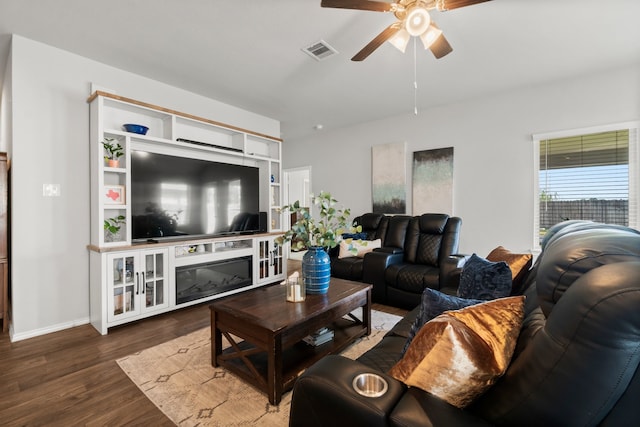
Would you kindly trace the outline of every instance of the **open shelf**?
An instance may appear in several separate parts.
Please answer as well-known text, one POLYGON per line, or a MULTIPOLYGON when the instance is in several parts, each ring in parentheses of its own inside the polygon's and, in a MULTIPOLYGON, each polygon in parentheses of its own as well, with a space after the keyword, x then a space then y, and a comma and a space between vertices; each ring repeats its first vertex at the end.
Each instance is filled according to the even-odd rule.
POLYGON ((178 258, 196 256, 206 254, 210 254, 250 249, 253 249, 253 239, 243 239, 239 240, 235 240, 219 241, 196 243, 197 244, 175 245, 175 257, 178 258))
MULTIPOLYGON (((291 389, 299 375, 308 367, 329 354, 338 354, 360 337, 366 335, 366 327, 361 323, 342 318, 328 325, 330 329, 334 330, 334 336, 333 340, 318 346, 312 346, 302 341, 297 341, 288 347, 283 349, 282 360, 282 380, 283 392, 291 389)), ((268 355, 265 349, 259 349, 254 345, 242 340, 238 345, 241 350, 246 351, 245 356, 251 363, 266 385, 268 381, 268 355)), ((234 373, 250 384, 256 384, 254 374, 240 358, 225 358, 221 365, 234 373)), ((236 351, 232 346, 222 351, 223 355, 231 356, 236 351)))

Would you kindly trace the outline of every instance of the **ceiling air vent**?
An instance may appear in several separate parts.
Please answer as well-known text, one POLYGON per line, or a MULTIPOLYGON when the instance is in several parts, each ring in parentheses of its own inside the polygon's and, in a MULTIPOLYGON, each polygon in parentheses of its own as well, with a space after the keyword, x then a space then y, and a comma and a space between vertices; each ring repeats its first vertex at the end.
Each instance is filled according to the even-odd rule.
POLYGON ((318 41, 309 46, 302 49, 303 51, 316 60, 319 61, 323 60, 338 53, 337 50, 332 47, 323 40, 318 41))

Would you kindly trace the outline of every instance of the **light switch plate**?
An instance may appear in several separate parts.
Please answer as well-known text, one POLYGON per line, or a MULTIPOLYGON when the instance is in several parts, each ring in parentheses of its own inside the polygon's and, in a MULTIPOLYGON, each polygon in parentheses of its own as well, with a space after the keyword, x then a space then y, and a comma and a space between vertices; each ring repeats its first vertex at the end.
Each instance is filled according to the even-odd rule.
POLYGON ((60 184, 43 184, 43 196, 46 197, 59 197, 60 195, 60 184))

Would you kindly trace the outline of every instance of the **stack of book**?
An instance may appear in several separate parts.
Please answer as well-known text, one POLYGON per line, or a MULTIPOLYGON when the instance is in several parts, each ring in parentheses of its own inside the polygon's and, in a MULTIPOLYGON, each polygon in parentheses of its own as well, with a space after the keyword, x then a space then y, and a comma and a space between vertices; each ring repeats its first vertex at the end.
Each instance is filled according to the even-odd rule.
POLYGON ((318 346, 328 342, 332 340, 334 336, 334 331, 326 327, 320 329, 314 333, 303 338, 303 341, 310 345, 314 346, 318 346))

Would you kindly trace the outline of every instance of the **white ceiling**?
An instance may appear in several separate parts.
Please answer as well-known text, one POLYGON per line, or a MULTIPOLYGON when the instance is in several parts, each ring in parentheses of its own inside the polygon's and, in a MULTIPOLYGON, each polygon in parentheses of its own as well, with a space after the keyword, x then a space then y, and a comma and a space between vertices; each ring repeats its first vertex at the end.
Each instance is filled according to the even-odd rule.
MULTIPOLYGON (((361 63, 349 59, 396 18, 391 14, 374 12, 321 8, 319 0, 0 0, 0 72, 2 74, 12 32, 74 53, 282 121, 282 137, 291 141, 314 131, 314 125, 321 124, 327 129, 402 114, 412 114, 414 106, 414 53, 412 42, 404 55, 386 43, 361 63), (321 39, 337 49, 339 54, 319 63, 300 50, 321 39)), ((439 60, 423 50, 418 39, 417 65, 417 105, 420 110, 504 90, 640 62, 640 0, 493 0, 472 6, 432 15, 454 48, 453 53, 439 60)))

